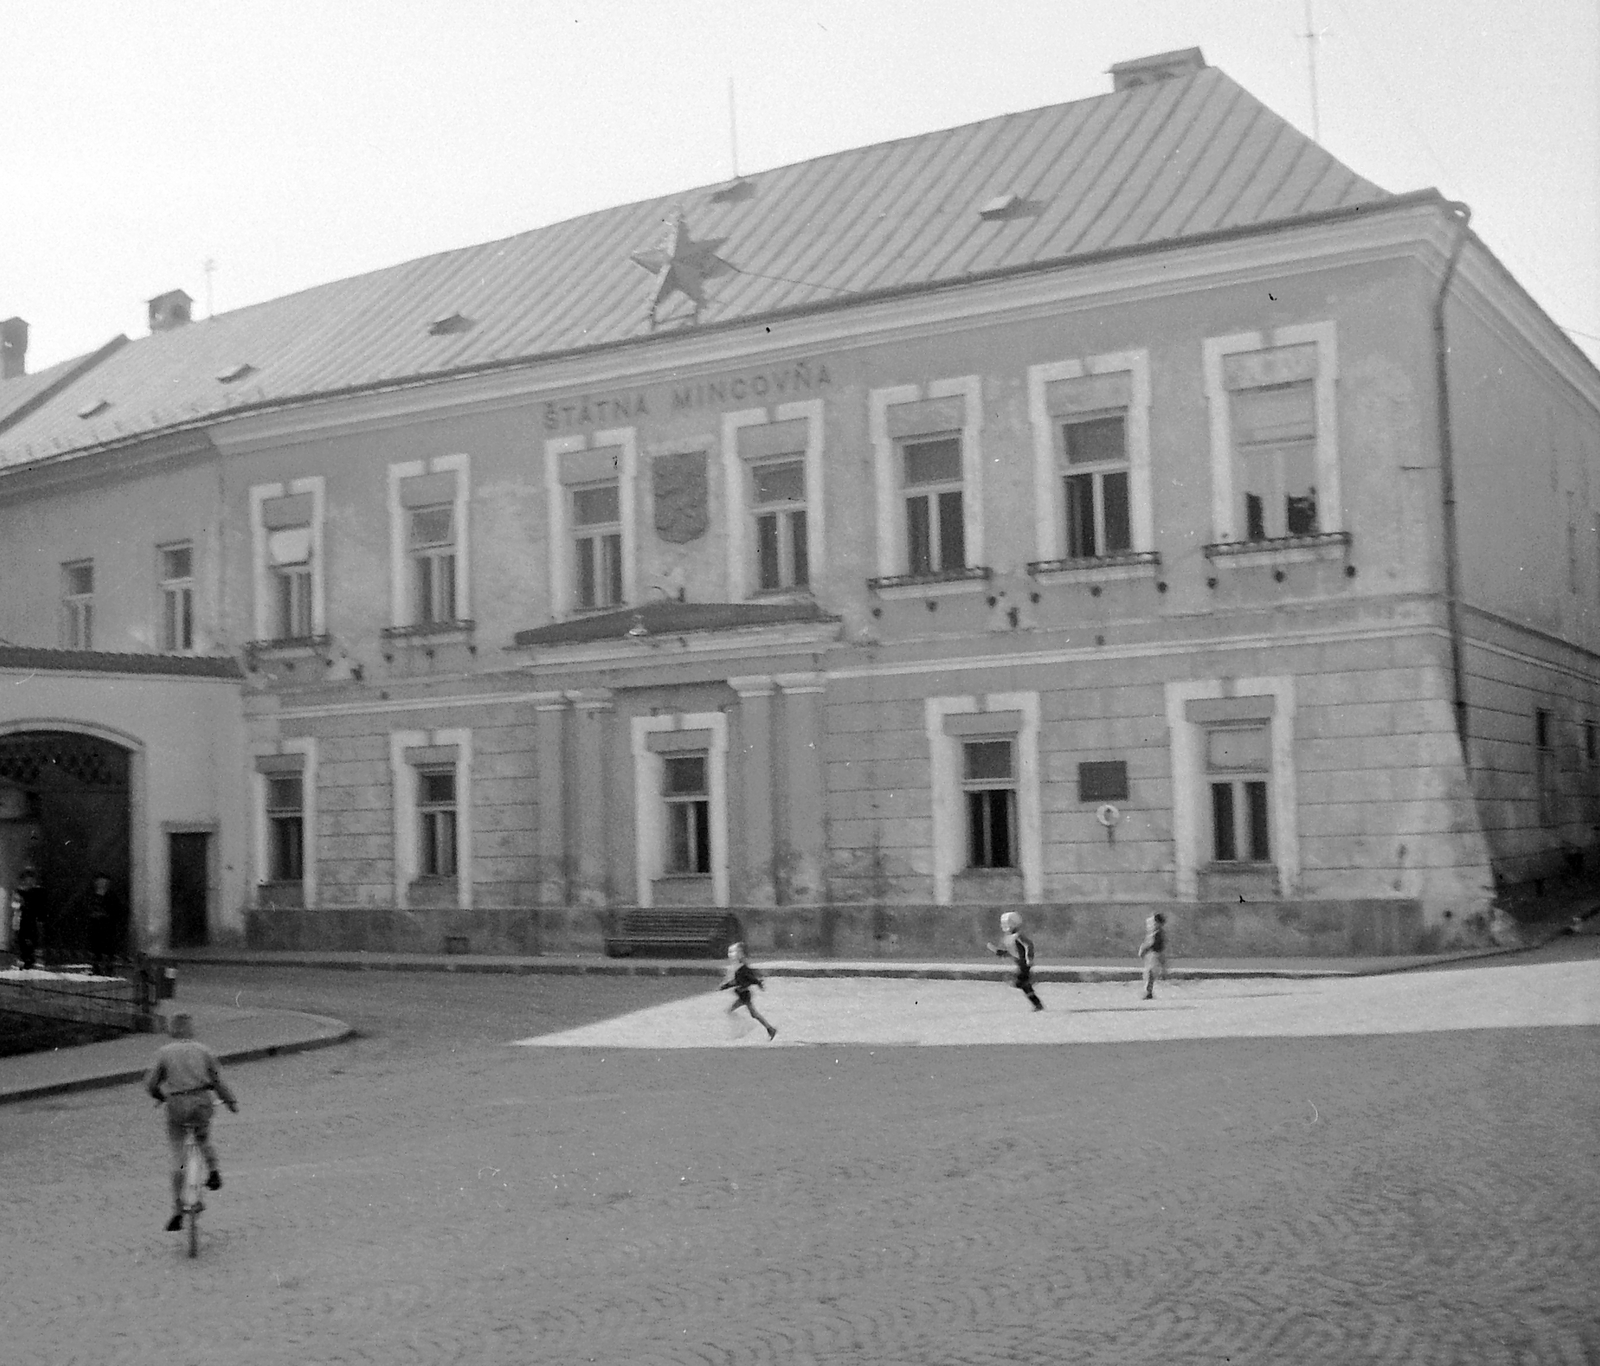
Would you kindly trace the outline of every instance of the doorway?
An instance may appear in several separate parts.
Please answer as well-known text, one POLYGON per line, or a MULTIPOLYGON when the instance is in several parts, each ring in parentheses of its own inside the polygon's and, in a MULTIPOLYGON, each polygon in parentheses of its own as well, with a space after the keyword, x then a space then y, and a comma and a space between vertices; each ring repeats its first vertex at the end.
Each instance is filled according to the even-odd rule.
POLYGON ((208 942, 209 912, 209 846, 211 835, 207 832, 169 833, 169 875, 170 945, 175 948, 204 947, 208 942))

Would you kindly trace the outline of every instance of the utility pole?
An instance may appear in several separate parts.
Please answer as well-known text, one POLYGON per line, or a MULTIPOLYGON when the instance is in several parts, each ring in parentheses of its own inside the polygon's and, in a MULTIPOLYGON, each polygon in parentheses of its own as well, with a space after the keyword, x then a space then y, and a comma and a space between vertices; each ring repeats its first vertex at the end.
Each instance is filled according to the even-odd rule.
POLYGON ((1313 14, 1313 0, 1304 0, 1306 27, 1305 37, 1307 41, 1313 139, 1320 144, 1320 128, 1316 62, 1316 48, 1318 37, 1313 14))

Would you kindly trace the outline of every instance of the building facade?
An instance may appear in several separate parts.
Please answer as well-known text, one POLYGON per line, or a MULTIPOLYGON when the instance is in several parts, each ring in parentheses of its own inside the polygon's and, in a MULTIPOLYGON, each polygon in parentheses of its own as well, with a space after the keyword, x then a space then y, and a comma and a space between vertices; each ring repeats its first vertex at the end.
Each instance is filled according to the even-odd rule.
MULTIPOLYGON (((625 907, 728 906, 756 947, 858 954, 962 953, 980 944, 999 908, 1022 906, 1051 952, 1126 953, 1150 909, 1167 909, 1185 952, 1402 952, 1479 934, 1496 885, 1570 868, 1593 849, 1600 793, 1600 377, 1435 192, 1390 196, 1349 173, 1190 52, 1119 67, 1113 94, 767 174, 499 243, 573 280, 560 295, 466 287, 473 250, 196 324, 162 311, 149 339, 111 350, 84 373, 17 377, 0 389, 0 636, 26 645, 237 660, 240 744, 217 764, 237 776, 241 878, 223 887, 214 932, 281 946, 554 951, 593 947, 625 907), (774 300, 754 277, 823 280, 846 283, 774 300), (142 430, 105 425, 155 405, 142 430)), ((160 942, 172 918, 152 905, 142 921, 160 942)))

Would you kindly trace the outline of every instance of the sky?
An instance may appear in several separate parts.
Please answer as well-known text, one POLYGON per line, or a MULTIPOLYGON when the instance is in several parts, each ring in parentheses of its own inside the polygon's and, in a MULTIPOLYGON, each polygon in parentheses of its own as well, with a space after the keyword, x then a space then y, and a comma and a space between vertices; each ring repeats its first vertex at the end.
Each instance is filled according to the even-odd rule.
MULTIPOLYGON (((465 0, 0 0, 0 313, 30 323, 29 372, 93 349, 117 334, 146 335, 145 300, 175 287, 190 292, 199 318, 442 250, 488 241, 610 206, 682 190, 845 149, 1108 92, 1111 63, 1190 45, 1302 131, 1314 132, 1305 0, 465 0)), ((1553 318, 1600 364, 1600 0, 1312 0, 1318 128, 1324 146, 1358 173, 1394 192, 1433 187, 1472 206, 1474 229, 1553 318)))

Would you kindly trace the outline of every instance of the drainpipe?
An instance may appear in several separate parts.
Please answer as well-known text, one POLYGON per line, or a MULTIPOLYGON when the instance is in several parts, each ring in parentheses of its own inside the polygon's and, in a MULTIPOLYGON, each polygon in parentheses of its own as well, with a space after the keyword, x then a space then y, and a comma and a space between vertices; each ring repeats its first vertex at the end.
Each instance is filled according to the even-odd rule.
POLYGON ((1462 636, 1459 607, 1460 575, 1453 451, 1447 360, 1448 352, 1445 329, 1445 302, 1469 228, 1471 209, 1462 202, 1448 202, 1444 208, 1456 224, 1456 233, 1434 302, 1433 327, 1443 519, 1443 542, 1445 565, 1445 599, 1451 660, 1453 709, 1458 737, 1466 760, 1467 712, 1462 636))

